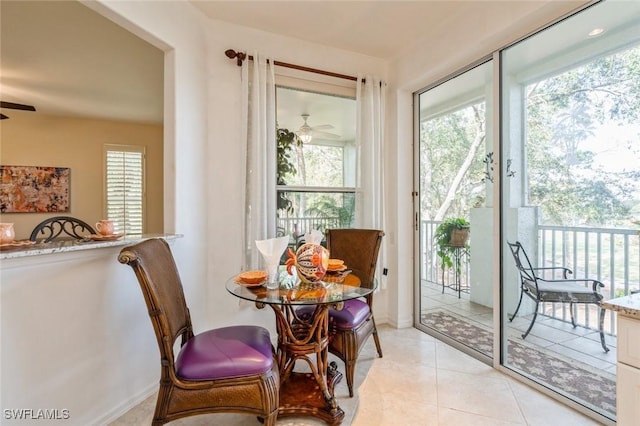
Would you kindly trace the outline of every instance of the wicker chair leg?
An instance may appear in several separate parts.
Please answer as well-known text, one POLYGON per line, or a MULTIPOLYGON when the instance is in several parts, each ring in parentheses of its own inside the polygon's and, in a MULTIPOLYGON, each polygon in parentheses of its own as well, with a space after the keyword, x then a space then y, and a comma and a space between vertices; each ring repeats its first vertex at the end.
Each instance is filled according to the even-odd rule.
MULTIPOLYGON (((152 426, 158 426, 163 425, 167 423, 168 403, 171 393, 172 389, 172 385, 169 380, 164 378, 160 380, 160 385, 158 393, 154 415, 152 422, 152 426)), ((163 370, 163 376, 165 373, 163 370)))
POLYGON ((382 351, 377 329, 374 319, 370 319, 374 322, 373 335, 374 340, 378 355, 381 359, 383 356, 382 351))
POLYGON ((355 371, 356 359, 352 360, 345 361, 345 372, 349 394, 350 397, 353 397, 354 393, 353 391, 353 387, 355 371))
POLYGON ((275 426, 276 424, 278 412, 276 411, 275 411, 268 416, 260 419, 260 422, 264 424, 264 426, 275 426))

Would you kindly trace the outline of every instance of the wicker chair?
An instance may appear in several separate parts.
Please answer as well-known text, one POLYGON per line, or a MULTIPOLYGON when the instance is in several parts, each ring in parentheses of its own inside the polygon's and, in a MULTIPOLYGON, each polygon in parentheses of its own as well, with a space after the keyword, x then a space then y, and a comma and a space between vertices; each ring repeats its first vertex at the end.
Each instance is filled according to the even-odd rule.
POLYGON ((279 395, 279 377, 268 330, 258 326, 233 326, 214 329, 194 335, 190 316, 174 259, 167 243, 161 239, 150 239, 121 250, 118 260, 132 267, 140 285, 156 335, 161 357, 161 381, 152 425, 160 425, 183 417, 208 413, 231 412, 255 414, 266 426, 274 426, 278 413, 279 395), (180 349, 176 358, 173 347, 178 338, 182 338, 180 349))
MULTIPOLYGON (((356 362, 359 354, 369 336, 373 335, 378 355, 383 356, 373 313, 373 292, 363 300, 357 299, 346 301, 342 310, 330 309, 329 314, 330 339, 329 346, 329 351, 345 362, 345 373, 350 396, 352 397, 356 362)), ((361 281, 364 285, 373 285, 380 245, 385 232, 379 230, 365 229, 327 229, 326 234, 327 247, 332 258, 338 258, 344 260, 347 267, 355 272, 362 274, 361 281)), ((299 315, 310 315, 313 309, 305 306, 297 311, 299 315)))
POLYGON ((535 308, 531 322, 526 332, 521 335, 524 340, 531 330, 537 317, 540 302, 569 303, 572 326, 576 327, 574 316, 574 304, 595 304, 600 308, 599 329, 601 344, 605 352, 610 351, 605 342, 603 330, 605 311, 600 305, 603 298, 598 289, 605 286, 602 282, 592 279, 569 279, 568 275, 572 274, 571 269, 564 267, 547 267, 533 268, 527 255, 521 243, 517 241, 513 243, 507 242, 514 259, 520 275, 520 284, 521 290, 518 305, 513 315, 509 319, 510 323, 514 319, 518 312, 522 303, 523 295, 529 296, 535 303, 535 308), (550 272, 559 271, 563 274, 561 279, 544 279, 539 275, 546 271, 550 272))

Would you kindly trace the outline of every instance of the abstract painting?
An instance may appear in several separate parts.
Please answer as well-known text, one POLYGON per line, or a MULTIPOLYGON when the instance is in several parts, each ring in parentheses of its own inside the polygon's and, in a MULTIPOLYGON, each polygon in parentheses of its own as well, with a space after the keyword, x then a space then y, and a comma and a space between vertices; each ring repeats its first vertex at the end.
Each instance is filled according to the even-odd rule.
POLYGON ((0 170, 0 212, 7 213, 52 212, 68 212, 70 207, 70 169, 58 167, 18 166, 1 165, 0 170))

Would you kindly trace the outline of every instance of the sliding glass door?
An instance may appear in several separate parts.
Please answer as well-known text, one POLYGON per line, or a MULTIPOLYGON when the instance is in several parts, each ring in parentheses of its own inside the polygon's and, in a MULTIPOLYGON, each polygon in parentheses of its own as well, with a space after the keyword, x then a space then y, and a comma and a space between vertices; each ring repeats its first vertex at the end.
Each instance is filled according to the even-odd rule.
POLYGON ((419 202, 416 213, 418 220, 419 286, 418 327, 469 349, 484 357, 493 357, 493 329, 492 250, 493 191, 492 130, 492 61, 487 61, 416 96, 419 109, 418 130, 419 142, 416 154, 417 186, 419 190, 419 202))
POLYGON ((501 52, 502 229, 503 233, 502 258, 502 361, 505 366, 606 417, 616 418, 616 323, 614 315, 605 312, 603 323, 598 303, 584 303, 617 297, 638 286, 639 263, 637 226, 631 221, 640 213, 640 35, 639 3, 603 1, 501 52), (517 251, 525 269, 530 262, 536 277, 521 276, 508 243, 517 251))
POLYGON ((548 394, 578 404, 584 412, 600 420, 616 418, 616 316, 600 310, 598 302, 622 296, 640 288, 640 42, 640 2, 601 1, 495 53, 492 61, 483 62, 415 94, 416 115, 415 186, 418 192, 416 207, 416 327, 487 361, 493 358, 498 365, 547 389, 548 394), (470 236, 466 243, 455 243, 450 235, 442 233, 445 225, 469 229, 470 236), (492 128, 498 128, 499 140, 494 142, 492 128))

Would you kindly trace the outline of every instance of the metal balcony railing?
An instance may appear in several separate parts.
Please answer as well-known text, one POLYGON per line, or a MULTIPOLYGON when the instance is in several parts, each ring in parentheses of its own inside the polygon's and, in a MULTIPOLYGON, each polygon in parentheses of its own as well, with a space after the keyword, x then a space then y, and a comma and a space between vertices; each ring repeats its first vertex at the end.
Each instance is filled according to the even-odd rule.
MULTIPOLYGON (((605 287, 601 289, 605 300, 623 296, 640 287, 640 233, 636 230, 627 229, 550 226, 538 226, 538 258, 539 266, 565 266, 573 270, 573 278, 591 278, 602 282, 605 287)), ((597 329, 598 309, 594 306, 589 309, 580 309, 576 319, 579 324, 589 328, 597 329)), ((568 305, 556 304, 547 304, 542 307, 543 313, 552 317, 569 321, 570 316, 568 305)), ((612 334, 616 334, 615 315, 609 315, 605 328, 612 334)))
POLYGON ((290 235, 293 241, 296 236, 304 234, 313 230, 320 230, 323 234, 327 228, 338 228, 349 227, 349 224, 342 223, 340 217, 285 217, 277 219, 277 226, 279 234, 283 235, 290 235))
MULTIPOLYGON (((421 279, 434 283, 447 286, 454 285, 456 280, 455 271, 451 268, 447 268, 444 272, 441 267, 441 262, 436 253, 437 249, 434 243, 434 237, 436 228, 442 222, 438 221, 423 221, 421 226, 420 245, 422 251, 420 255, 420 273, 421 279)), ((459 278, 461 287, 468 287, 470 274, 470 266, 469 262, 463 261, 460 266, 460 271, 459 278)), ((471 246, 473 237, 471 233, 468 244, 471 246)))
MULTIPOLYGON (((548 226, 538 226, 538 251, 537 255, 538 267, 549 266, 563 266, 573 269, 573 278, 591 278, 602 282, 605 286, 601 291, 605 300, 622 296, 640 288, 640 231, 630 229, 548 226)), ((434 232, 440 222, 423 220, 421 228, 420 276, 423 280, 442 285, 443 277, 434 246, 434 232)), ((597 330, 598 307, 581 305, 575 308, 576 321, 578 325, 597 330)), ((541 312, 545 315, 565 321, 570 321, 569 304, 548 303, 541 306, 541 312)), ((461 283, 467 283, 472 272, 467 262, 461 270, 461 283)), ((612 334, 616 334, 615 315, 609 315, 605 329, 612 334)), ((452 282, 453 277, 451 272, 444 275, 445 286, 452 282)), ((473 256, 473 230, 470 238, 471 256, 473 256)))

